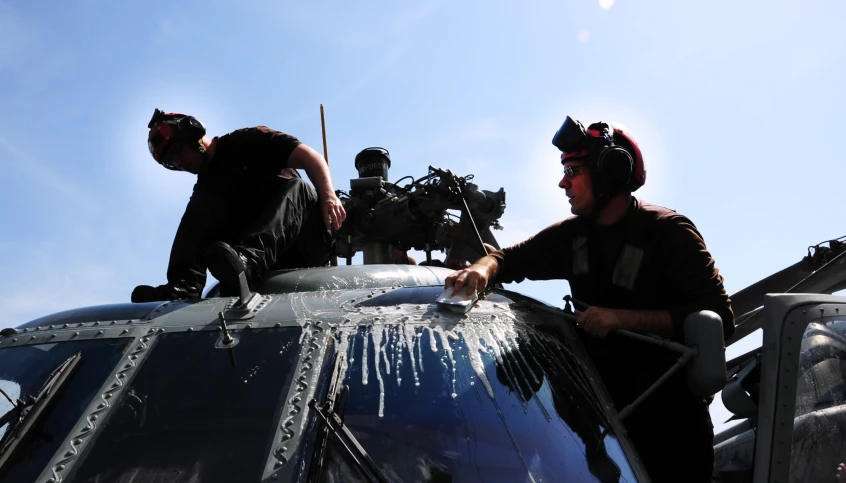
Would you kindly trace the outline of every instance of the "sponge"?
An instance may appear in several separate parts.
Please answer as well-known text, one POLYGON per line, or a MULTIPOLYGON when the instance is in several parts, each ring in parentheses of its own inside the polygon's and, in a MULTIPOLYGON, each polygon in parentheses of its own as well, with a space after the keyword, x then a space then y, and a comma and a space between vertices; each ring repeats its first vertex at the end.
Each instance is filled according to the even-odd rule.
POLYGON ((478 300, 478 296, 474 291, 471 296, 467 296, 462 293, 460 294, 453 294, 453 288, 448 288, 436 299, 437 307, 459 313, 466 313, 473 307, 478 300))

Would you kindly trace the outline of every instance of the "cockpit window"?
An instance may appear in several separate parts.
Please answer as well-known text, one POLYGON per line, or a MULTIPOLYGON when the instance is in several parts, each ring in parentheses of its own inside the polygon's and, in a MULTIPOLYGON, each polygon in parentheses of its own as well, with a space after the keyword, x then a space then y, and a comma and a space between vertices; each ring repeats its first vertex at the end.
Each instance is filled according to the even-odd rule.
MULTIPOLYGON (((495 481, 637 481, 613 433, 602 438, 608 422, 568 348, 552 335, 529 327, 516 331, 514 325, 492 322, 486 325, 473 323, 442 326, 413 324, 383 325, 337 331, 338 353, 348 355, 342 371, 347 389, 340 392, 334 409, 388 481, 468 482, 495 481)), ((335 437, 330 435, 321 470, 323 481, 357 481, 361 471, 335 437)))
MULTIPOLYGON (((79 353, 80 358, 74 372, 34 422, 34 426, 27 430, 0 470, 0 481, 34 481, 57 451, 120 360, 132 339, 110 339, 33 345, 0 349, 0 385, 11 397, 23 399, 37 395, 53 371, 65 361, 79 353)), ((0 394, 0 414, 5 414, 13 406, 0 394)), ((7 432, 14 430, 14 421, 0 428, 0 437, 7 436, 7 432)))
POLYGON ((136 481, 211 482, 260 481, 279 416, 278 409, 289 385, 299 350, 300 327, 287 327, 276 329, 257 329, 234 332, 240 341, 232 350, 216 348, 221 332, 207 331, 161 334, 98 434, 93 446, 70 480, 76 482, 136 481))
POLYGON ((846 454, 846 366, 846 318, 841 316, 822 318, 808 324, 803 333, 798 359, 782 362, 782 374, 786 377, 796 378, 795 414, 790 459, 790 481, 830 481, 846 454))
POLYGON ((810 323, 803 334, 799 359, 799 374, 796 404, 796 417, 800 416, 809 412, 846 404, 846 318, 831 318, 810 323))

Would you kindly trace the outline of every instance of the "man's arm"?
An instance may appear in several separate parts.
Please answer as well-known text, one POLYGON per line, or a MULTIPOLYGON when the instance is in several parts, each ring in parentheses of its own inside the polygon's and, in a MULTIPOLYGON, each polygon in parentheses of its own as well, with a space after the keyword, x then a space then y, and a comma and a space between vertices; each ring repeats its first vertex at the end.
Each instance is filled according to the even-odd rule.
POLYGON ((321 210, 326 228, 338 230, 346 217, 345 211, 334 190, 328 165, 323 156, 310 147, 301 143, 292 153, 288 160, 287 167, 295 169, 303 169, 314 186, 318 194, 321 206, 321 210))
POLYGON ((684 340, 683 326, 685 318, 690 314, 703 310, 713 311, 722 318, 724 338, 728 338, 734 333, 735 320, 729 297, 723 285, 723 279, 715 265, 715 261, 707 249, 703 238, 691 221, 682 216, 672 219, 668 232, 666 251, 669 268, 670 286, 676 290, 678 303, 669 309, 675 335, 678 340, 684 340))
POLYGON ((571 245, 572 241, 567 234, 568 228, 565 222, 558 222, 546 228, 537 234, 522 242, 510 247, 492 252, 465 269, 450 274, 445 281, 445 289, 452 288, 454 293, 459 293, 463 290, 466 295, 483 291, 492 280, 503 283, 519 282, 527 278, 531 280, 546 280, 565 277, 565 260, 572 255, 571 245))

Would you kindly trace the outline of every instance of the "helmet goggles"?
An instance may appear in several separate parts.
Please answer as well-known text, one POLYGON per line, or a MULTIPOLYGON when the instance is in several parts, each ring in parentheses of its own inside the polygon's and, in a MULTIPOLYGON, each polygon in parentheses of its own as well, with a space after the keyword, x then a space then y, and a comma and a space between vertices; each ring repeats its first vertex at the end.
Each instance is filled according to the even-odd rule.
POLYGON ((598 144, 602 147, 613 144, 613 139, 611 133, 610 126, 604 123, 591 125, 591 129, 586 129, 580 121, 574 120, 568 115, 565 120, 553 137, 552 144, 562 151, 561 160, 563 165, 568 159, 588 157, 591 153, 592 148, 598 144))

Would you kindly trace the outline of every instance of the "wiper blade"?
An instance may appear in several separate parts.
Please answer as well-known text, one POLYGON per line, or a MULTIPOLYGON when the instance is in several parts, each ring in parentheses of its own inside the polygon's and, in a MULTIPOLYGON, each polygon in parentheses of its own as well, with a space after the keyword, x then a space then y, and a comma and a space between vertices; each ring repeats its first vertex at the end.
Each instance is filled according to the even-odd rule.
POLYGON ((19 400, 12 409, 0 417, 0 427, 7 423, 11 424, 0 441, 0 470, 23 438, 39 419, 45 409, 66 384, 81 360, 81 355, 79 351, 59 365, 51 374, 35 396, 31 395, 24 400, 19 400))
MULTIPOLYGON (((344 374, 341 373, 342 361, 346 359, 346 354, 338 354, 335 361, 334 373, 323 407, 318 406, 316 399, 310 399, 308 406, 323 420, 327 427, 338 439, 356 465, 367 477, 371 481, 382 483, 388 483, 387 479, 376 464, 370 457, 355 437, 344 424, 342 417, 335 410, 336 398, 348 388, 343 383, 344 374)), ((322 453, 316 466, 321 469, 323 458, 322 453)))
POLYGON ((382 473, 380 469, 360 444, 355 437, 343 423, 337 414, 329 406, 328 401, 322 408, 316 405, 316 399, 312 399, 308 405, 321 417, 327 426, 337 437, 359 469, 363 471, 370 481, 376 481, 380 483, 388 483, 387 479, 382 473))

